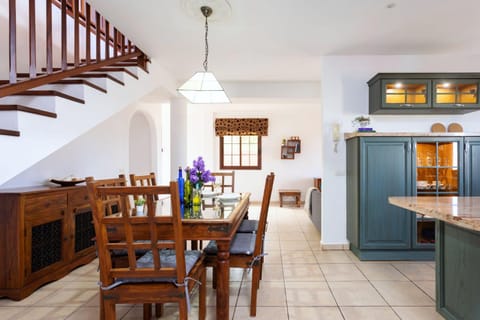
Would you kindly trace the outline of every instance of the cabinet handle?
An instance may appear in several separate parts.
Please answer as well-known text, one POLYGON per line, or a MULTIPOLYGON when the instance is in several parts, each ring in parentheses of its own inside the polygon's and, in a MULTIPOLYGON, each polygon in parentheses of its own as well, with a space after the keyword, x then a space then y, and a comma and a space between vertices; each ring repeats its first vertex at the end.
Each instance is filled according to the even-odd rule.
POLYGON ((463 107, 466 105, 462 104, 456 103, 458 104, 454 104, 455 107, 463 107))
POLYGON ((413 104, 402 104, 399 106, 404 107, 413 107, 413 104))

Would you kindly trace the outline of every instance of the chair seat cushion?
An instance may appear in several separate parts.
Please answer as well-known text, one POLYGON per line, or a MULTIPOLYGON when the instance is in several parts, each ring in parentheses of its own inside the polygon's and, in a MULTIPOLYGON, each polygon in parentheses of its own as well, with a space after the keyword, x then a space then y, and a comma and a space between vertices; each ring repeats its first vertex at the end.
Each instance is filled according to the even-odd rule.
MULTIPOLYGON (((231 244, 230 253, 231 254, 253 255, 255 247, 256 234, 250 233, 237 233, 234 238, 231 244)), ((216 255, 218 251, 216 241, 213 240, 209 242, 204 251, 207 255, 216 255)))
MULTIPOLYGON (((160 252, 161 268, 176 268, 176 257, 175 250, 161 250, 160 252)), ((186 250, 185 255, 186 273, 188 274, 199 259, 201 255, 201 251, 195 250, 186 250)), ((154 264, 153 259, 153 255, 151 251, 149 251, 137 260, 137 268, 153 268, 154 264)))
POLYGON ((242 221, 237 231, 237 233, 253 233, 257 232, 258 228, 259 221, 257 220, 250 220, 246 219, 242 221))

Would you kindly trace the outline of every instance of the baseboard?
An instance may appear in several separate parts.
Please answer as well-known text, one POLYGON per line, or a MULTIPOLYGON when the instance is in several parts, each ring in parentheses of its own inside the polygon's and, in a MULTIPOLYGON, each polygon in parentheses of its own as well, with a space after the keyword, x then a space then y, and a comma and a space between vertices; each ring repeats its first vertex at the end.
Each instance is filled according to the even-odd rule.
POLYGON ((349 250, 349 244, 347 243, 331 244, 327 244, 321 243, 321 249, 324 250, 349 250))

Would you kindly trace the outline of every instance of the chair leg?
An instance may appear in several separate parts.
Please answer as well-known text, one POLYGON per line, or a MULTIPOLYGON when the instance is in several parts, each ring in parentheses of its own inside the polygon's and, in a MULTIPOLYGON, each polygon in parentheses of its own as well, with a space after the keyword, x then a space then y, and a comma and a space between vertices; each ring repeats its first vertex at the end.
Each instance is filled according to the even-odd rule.
POLYGON ((146 303, 144 304, 143 305, 143 320, 150 320, 152 316, 152 304, 150 303, 146 303))
POLYGON ((158 318, 163 316, 163 303, 156 303, 155 306, 155 317, 157 317, 158 318))
POLYGON ((214 267, 212 267, 212 288, 215 289, 217 288, 217 277, 216 268, 214 267))
POLYGON ((259 287, 260 277, 261 266, 259 265, 258 265, 253 267, 252 274, 251 294, 250 311, 250 316, 255 318, 256 314, 257 300, 257 295, 259 287))
POLYGON ((199 320, 205 320, 206 316, 206 269, 205 267, 201 275, 200 280, 201 283, 199 289, 199 320))
POLYGON ((179 320, 188 320, 188 309, 186 301, 186 299, 183 299, 179 301, 179 320))
POLYGON ((116 320, 116 312, 115 303, 104 303, 104 318, 101 320, 116 320))

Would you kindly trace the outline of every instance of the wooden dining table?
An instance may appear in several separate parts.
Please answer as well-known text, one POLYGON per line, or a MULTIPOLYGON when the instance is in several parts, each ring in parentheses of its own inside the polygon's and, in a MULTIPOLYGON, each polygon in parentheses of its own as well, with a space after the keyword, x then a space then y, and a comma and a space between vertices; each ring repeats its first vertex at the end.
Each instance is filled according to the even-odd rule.
MULTIPOLYGON (((230 253, 230 246, 234 236, 244 218, 248 216, 250 193, 239 193, 239 198, 233 201, 229 201, 223 204, 219 201, 214 208, 207 208, 203 210, 199 216, 191 217, 182 219, 183 233, 184 240, 215 240, 218 248, 217 256, 216 275, 216 319, 221 320, 225 320, 229 318, 229 303, 230 253)), ((159 199, 157 203, 155 215, 171 215, 169 206, 163 206, 163 202, 167 203, 171 200, 163 199, 159 199)), ((173 231, 169 228, 160 226, 156 229, 159 233, 159 239, 163 237, 167 238, 171 237, 173 231)), ((120 228, 109 229, 109 235, 114 238, 116 232, 122 233, 120 228)), ((148 230, 136 230, 141 233, 148 232, 148 230)))

